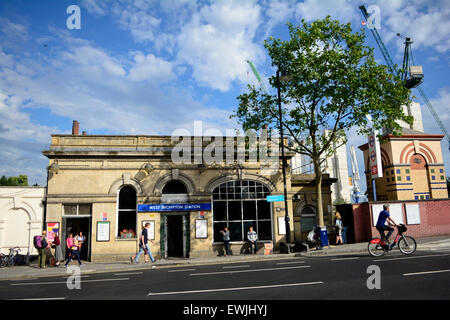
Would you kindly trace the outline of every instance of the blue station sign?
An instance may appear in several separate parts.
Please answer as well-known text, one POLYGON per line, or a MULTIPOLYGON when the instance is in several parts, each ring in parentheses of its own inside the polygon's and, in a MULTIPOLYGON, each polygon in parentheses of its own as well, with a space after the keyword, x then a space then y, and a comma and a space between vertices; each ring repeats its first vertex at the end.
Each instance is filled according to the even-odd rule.
POLYGON ((138 212, 142 212, 163 211, 210 211, 211 209, 211 203, 190 203, 188 204, 139 204, 138 207, 138 212))
POLYGON ((269 202, 279 202, 284 201, 284 195, 274 195, 272 196, 267 196, 266 201, 269 202))

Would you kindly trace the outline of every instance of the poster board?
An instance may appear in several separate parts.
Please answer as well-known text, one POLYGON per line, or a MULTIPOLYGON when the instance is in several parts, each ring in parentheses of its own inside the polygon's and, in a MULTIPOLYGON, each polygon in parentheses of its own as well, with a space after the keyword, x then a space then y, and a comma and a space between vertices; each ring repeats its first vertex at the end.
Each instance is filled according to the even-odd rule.
POLYGON ((110 240, 110 222, 108 221, 98 221, 97 224, 96 241, 99 242, 109 242, 110 240))
POLYGON ((407 204, 405 205, 406 215, 407 224, 410 225, 415 224, 419 224, 421 223, 420 216, 420 211, 419 204, 415 203, 417 204, 407 204))
MULTIPOLYGON (((389 212, 392 219, 398 224, 404 223, 403 214, 402 204, 390 204, 390 208, 389 212)), ((383 204, 373 204, 372 206, 372 210, 373 226, 377 226, 376 225, 378 218, 380 212, 383 211, 383 204)))
POLYGON ((286 233, 286 228, 285 217, 278 217, 278 234, 281 235, 285 235, 286 233))
POLYGON ((48 241, 53 242, 54 240, 54 234, 59 235, 59 223, 57 222, 48 222, 47 224, 46 222, 47 239, 48 241))
POLYGON ((151 220, 146 220, 142 221, 142 227, 144 228, 146 223, 150 223, 150 227, 147 231, 148 235, 148 239, 151 240, 155 240, 155 221, 151 220))
POLYGON ((203 239, 208 238, 208 231, 207 224, 208 220, 204 219, 197 219, 195 223, 196 237, 196 239, 203 239))

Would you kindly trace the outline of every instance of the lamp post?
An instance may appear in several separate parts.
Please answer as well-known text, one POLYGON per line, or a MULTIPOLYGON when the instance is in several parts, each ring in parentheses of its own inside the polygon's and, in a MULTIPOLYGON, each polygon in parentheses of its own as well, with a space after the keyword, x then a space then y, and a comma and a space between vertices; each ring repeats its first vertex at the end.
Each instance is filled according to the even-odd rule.
POLYGON ((286 74, 282 74, 280 78, 280 70, 278 69, 276 73, 277 82, 278 104, 279 111, 280 127, 281 144, 282 160, 282 165, 283 181, 284 191, 285 213, 285 220, 286 236, 286 240, 288 248, 288 252, 290 249, 289 244, 291 243, 290 234, 290 219, 288 213, 287 193, 286 174, 286 166, 284 148, 284 139, 282 121, 281 95, 280 92, 280 80, 288 80, 291 76, 286 74))

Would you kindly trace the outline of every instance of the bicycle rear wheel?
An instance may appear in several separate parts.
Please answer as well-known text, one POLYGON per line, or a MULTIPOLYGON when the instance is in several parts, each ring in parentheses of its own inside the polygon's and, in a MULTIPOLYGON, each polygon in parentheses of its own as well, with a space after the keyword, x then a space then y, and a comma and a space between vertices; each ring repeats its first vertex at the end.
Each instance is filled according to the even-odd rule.
POLYGON ((378 257, 384 254, 385 252, 384 248, 383 247, 380 243, 381 243, 381 239, 377 238, 373 238, 368 244, 368 249, 369 253, 373 256, 378 257))
POLYGON ((401 237, 398 243, 398 247, 401 252, 406 255, 408 255, 413 253, 416 251, 417 245, 415 239, 409 236, 403 236, 401 237))

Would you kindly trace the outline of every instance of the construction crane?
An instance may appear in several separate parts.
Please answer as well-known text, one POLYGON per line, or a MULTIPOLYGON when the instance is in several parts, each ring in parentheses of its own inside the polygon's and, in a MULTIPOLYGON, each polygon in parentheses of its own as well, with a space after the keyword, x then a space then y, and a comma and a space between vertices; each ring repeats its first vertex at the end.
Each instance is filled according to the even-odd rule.
MULTIPOLYGON (((391 72, 400 75, 404 82, 404 86, 409 89, 415 88, 417 87, 418 91, 430 112, 434 118, 440 129, 445 135, 449 145, 449 151, 450 149, 450 136, 447 130, 441 121, 422 88, 418 87, 423 81, 424 76, 421 66, 410 65, 410 61, 413 60, 412 55, 411 44, 413 43, 409 37, 405 37, 405 48, 402 71, 397 70, 376 28, 372 23, 372 21, 364 5, 360 5, 359 8, 367 22, 368 26, 376 41, 382 53, 391 72)), ((408 105, 408 113, 411 114, 408 105)), ((398 34, 396 35, 400 36, 402 35, 398 34)))
POLYGON ((351 187, 352 194, 352 198, 353 198, 355 203, 359 203, 359 196, 360 192, 359 183, 360 178, 359 173, 358 165, 357 163, 355 150, 353 145, 351 145, 350 150, 351 159, 352 175, 352 189, 351 187))

